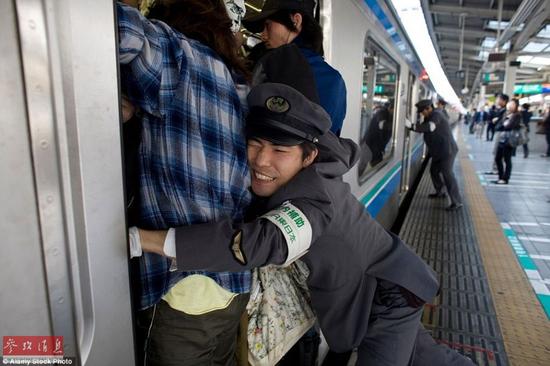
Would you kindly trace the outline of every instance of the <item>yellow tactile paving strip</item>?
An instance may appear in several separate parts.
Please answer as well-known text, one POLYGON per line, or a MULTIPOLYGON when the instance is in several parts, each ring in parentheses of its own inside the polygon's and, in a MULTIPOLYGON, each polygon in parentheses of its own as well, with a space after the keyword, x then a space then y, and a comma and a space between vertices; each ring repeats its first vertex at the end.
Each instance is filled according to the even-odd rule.
POLYGON ((500 222, 489 201, 479 181, 472 163, 468 158, 466 149, 463 148, 460 157, 460 161, 463 173, 465 195, 468 202, 484 265, 486 271, 508 358, 511 365, 516 366, 550 366, 550 323, 533 291, 529 282, 501 228, 500 222))

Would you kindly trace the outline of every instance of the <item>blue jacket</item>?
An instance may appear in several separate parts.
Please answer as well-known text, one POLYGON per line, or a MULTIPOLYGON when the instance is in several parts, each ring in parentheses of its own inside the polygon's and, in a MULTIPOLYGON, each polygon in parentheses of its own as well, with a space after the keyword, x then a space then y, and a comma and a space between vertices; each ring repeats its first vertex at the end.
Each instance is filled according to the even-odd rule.
POLYGON ((341 131, 346 112, 346 88, 345 83, 340 73, 329 65, 320 55, 309 49, 300 47, 302 53, 312 68, 316 83, 321 105, 331 117, 332 123, 331 131, 339 136, 341 131))

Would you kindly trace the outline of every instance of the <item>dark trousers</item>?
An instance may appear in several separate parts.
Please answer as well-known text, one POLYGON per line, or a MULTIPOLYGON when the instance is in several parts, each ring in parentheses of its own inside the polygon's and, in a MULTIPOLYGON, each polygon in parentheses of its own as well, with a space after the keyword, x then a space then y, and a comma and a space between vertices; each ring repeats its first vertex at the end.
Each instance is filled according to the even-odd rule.
POLYGON ((511 173, 512 169, 512 155, 515 149, 503 143, 499 143, 495 157, 495 162, 497 166, 498 171, 499 179, 504 180, 507 182, 510 178, 511 173), (505 164, 505 167, 502 165, 505 164))
POLYGON ((547 133, 546 131, 546 136, 547 148, 546 155, 549 156, 550 156, 550 131, 548 131, 547 133))
POLYGON ((411 361, 415 346, 415 341, 422 311, 422 307, 411 307, 399 286, 385 280, 379 280, 371 309, 368 330, 358 348, 356 366, 393 365, 407 365, 411 361))
POLYGON ((192 366, 235 365, 235 354, 238 330, 241 316, 247 305, 249 294, 241 294, 236 296, 227 308, 200 315, 189 315, 180 311, 173 309, 163 300, 151 308, 138 312, 137 324, 138 338, 145 342, 140 345, 144 350, 144 360, 138 365, 155 366, 192 366))
POLYGON ((494 136, 495 130, 495 124, 490 122, 487 124, 486 137, 487 141, 492 141, 494 136), (490 134, 490 138, 489 136, 490 134))
POLYGON ((435 159, 432 156, 432 162, 430 168, 431 179, 435 189, 438 193, 442 192, 444 186, 445 186, 452 203, 459 204, 462 202, 460 195, 458 185, 453 170, 454 161, 456 156, 456 152, 450 156, 443 159, 435 159))

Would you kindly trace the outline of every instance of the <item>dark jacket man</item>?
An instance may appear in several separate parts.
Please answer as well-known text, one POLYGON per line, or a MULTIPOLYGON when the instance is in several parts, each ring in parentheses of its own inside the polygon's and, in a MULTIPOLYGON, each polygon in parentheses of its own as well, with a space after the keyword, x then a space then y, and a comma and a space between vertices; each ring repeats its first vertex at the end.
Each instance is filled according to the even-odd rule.
POLYGON ((451 200, 451 205, 446 209, 453 210, 462 207, 462 202, 459 191, 457 182, 453 172, 453 165, 458 149, 457 145, 453 137, 448 120, 442 112, 438 109, 433 108, 431 100, 428 99, 419 101, 416 105, 417 109, 424 117, 423 123, 419 124, 411 125, 411 129, 416 132, 423 133, 425 142, 432 159, 430 170, 432 181, 436 192, 429 196, 433 198, 444 197, 443 188, 445 186, 451 200))

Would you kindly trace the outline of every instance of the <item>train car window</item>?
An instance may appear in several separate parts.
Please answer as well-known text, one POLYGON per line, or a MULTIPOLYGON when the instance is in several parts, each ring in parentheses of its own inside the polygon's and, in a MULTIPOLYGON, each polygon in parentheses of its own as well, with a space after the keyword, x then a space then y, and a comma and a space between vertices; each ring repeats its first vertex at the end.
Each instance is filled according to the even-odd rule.
POLYGON ((387 162, 393 154, 394 148, 393 139, 395 116, 394 112, 399 82, 399 65, 371 38, 367 37, 365 44, 364 51, 361 115, 360 135, 362 148, 368 147, 372 155, 369 162, 366 155, 362 157, 359 164, 358 175, 359 183, 363 183, 387 162))

